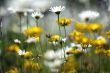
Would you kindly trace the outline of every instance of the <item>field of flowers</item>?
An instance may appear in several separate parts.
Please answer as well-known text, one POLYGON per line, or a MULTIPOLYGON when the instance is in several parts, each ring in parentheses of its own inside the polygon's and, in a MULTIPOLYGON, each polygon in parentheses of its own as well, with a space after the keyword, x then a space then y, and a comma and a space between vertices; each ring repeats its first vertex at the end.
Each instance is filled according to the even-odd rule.
MULTIPOLYGON (((42 27, 40 22, 45 15, 41 12, 40 8, 35 10, 31 9, 27 9, 24 11, 15 9, 11 7, 8 8, 8 11, 10 11, 12 15, 16 15, 18 19, 19 27, 16 27, 19 29, 19 33, 14 32, 11 30, 9 30, 4 33, 2 29, 2 19, 3 17, 0 18, 0 64, 0 73, 110 73, 110 30, 104 30, 105 28, 104 24, 94 21, 96 20, 100 17, 100 13, 98 11, 88 10, 82 11, 76 16, 80 18, 80 22, 76 19, 71 18, 63 16, 62 15, 63 11, 67 8, 64 6, 52 6, 49 10, 49 12, 56 16, 55 20, 52 20, 52 22, 56 22, 56 23, 58 27, 58 30, 56 29, 57 33, 55 34, 46 31, 46 29, 42 27), (30 26, 29 20, 29 16, 33 18, 35 23, 33 26, 30 26), (25 15, 25 19, 26 21, 25 28, 23 28, 22 19, 25 15), (75 26, 74 27, 70 33, 67 29, 71 25, 75 26)), ((57 27, 53 27, 56 28, 57 28, 57 27)))

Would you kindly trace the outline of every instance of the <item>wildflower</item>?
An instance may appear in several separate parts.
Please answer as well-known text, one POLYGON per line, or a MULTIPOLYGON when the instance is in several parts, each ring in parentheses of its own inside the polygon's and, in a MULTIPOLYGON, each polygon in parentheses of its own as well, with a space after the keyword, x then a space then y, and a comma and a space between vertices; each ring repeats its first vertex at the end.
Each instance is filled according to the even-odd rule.
POLYGON ((75 23, 75 27, 77 30, 86 31, 88 27, 88 24, 82 23, 75 23))
POLYGON ((101 48, 97 47, 96 46, 95 53, 96 54, 100 54, 103 53, 101 54, 105 53, 105 50, 101 48))
POLYGON ((110 39, 110 30, 106 32, 105 31, 105 35, 110 39))
POLYGON ((79 66, 78 62, 77 62, 73 56, 69 56, 68 58, 67 56, 67 62, 64 63, 64 66, 62 72, 66 72, 64 71, 68 72, 73 71, 73 72, 76 71, 76 70, 79 66))
POLYGON ((34 27, 31 27, 27 29, 24 31, 24 35, 32 37, 39 37, 41 34, 43 30, 41 29, 43 28, 32 26, 34 27))
POLYGON ((97 23, 92 23, 94 24, 89 24, 87 28, 88 28, 89 31, 96 32, 101 30, 102 29, 102 25, 97 23))
POLYGON ((28 60, 24 62, 24 69, 28 70, 32 69, 33 70, 40 70, 41 68, 40 64, 36 63, 32 61, 28 61, 28 60))
POLYGON ((10 71, 4 72, 7 73, 20 73, 18 69, 15 67, 14 67, 9 70, 10 71))
POLYGON ((40 41, 40 38, 38 37, 31 37, 27 39, 26 42, 29 43, 35 43, 40 41))
POLYGON ((52 35, 52 36, 48 38, 48 40, 50 43, 55 42, 57 43, 61 38, 59 35, 52 35))
POLYGON ((33 12, 31 16, 36 19, 39 19, 43 17, 44 15, 39 11, 35 11, 37 12, 33 12))
POLYGON ((20 40, 16 39, 14 41, 15 43, 20 44, 22 42, 20 40))
POLYGON ((12 44, 8 46, 6 50, 10 52, 13 52, 18 53, 20 51, 20 47, 16 44, 12 44))
POLYGON ((78 54, 82 52, 81 50, 72 48, 68 50, 67 49, 66 54, 78 54))
POLYGON ((87 21, 91 20, 94 20, 100 16, 100 14, 98 12, 89 10, 87 11, 83 11, 79 14, 79 18, 83 21, 89 22, 87 21))
POLYGON ((92 42, 92 44, 98 46, 102 46, 106 45, 107 42, 105 38, 101 36, 97 38, 97 39, 92 42))
POLYGON ((19 50, 18 53, 18 55, 24 55, 25 54, 25 50, 19 50))
POLYGON ((81 41, 82 37, 84 37, 84 34, 81 32, 74 30, 76 31, 74 31, 71 33, 69 35, 70 40, 74 41, 78 43, 81 41))
POLYGON ((72 20, 73 19, 65 18, 60 18, 58 23, 58 20, 55 21, 59 24, 57 25, 66 26, 67 26, 71 24, 72 20))
POLYGON ((24 58, 30 58, 32 55, 32 51, 27 51, 23 54, 24 58))
POLYGON ((57 14, 61 14, 59 13, 65 9, 65 6, 54 6, 56 7, 51 7, 49 11, 53 12, 57 14))

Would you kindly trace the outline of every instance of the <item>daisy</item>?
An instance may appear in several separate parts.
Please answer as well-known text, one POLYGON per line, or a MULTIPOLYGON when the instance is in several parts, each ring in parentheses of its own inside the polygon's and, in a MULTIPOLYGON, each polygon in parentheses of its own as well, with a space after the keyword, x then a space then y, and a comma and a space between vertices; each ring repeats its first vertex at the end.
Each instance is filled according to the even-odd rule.
POLYGON ((83 21, 89 22, 87 21, 91 20, 94 20, 100 16, 100 14, 98 12, 89 10, 87 11, 83 11, 79 14, 79 18, 83 21))
POLYGON ((29 44, 30 43, 34 43, 39 42, 39 37, 35 38, 37 37, 31 37, 29 38, 25 41, 29 44))
POLYGON ((31 16, 34 18, 38 19, 43 18, 44 15, 39 11, 35 11, 37 12, 33 12, 31 16))
POLYGON ((25 54, 25 50, 19 50, 18 53, 18 55, 24 55, 25 54))
POLYGON ((15 38, 14 42, 20 44, 22 42, 20 40, 16 39, 15 38))
POLYGON ((65 9, 65 6, 54 6, 56 7, 51 7, 49 11, 53 12, 57 14, 61 14, 59 13, 65 9))

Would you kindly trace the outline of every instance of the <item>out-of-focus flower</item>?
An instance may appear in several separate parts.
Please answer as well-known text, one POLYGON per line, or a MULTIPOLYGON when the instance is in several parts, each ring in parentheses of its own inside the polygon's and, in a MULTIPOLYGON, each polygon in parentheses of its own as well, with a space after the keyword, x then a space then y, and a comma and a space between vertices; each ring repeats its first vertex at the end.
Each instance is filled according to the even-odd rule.
POLYGON ((9 45, 6 49, 7 51, 12 52, 18 53, 20 51, 20 47, 16 44, 13 44, 9 45))
POLYGON ((41 69, 41 65, 32 61, 30 61, 26 60, 24 63, 24 69, 28 70, 32 69, 33 70, 40 70, 41 69))
POLYGON ((107 55, 110 59, 110 49, 109 49, 105 51, 106 57, 107 55))
POLYGON ((91 20, 94 20, 100 16, 100 14, 98 12, 89 10, 87 11, 83 11, 79 14, 79 18, 83 21, 89 22, 87 21, 91 20))
POLYGON ((39 37, 41 34, 43 30, 42 28, 33 26, 34 27, 31 27, 27 29, 24 31, 24 35, 32 37, 39 37))
POLYGON ((48 50, 44 55, 45 59, 51 60, 54 59, 55 55, 55 52, 52 50, 48 50))
POLYGON ((12 68, 8 70, 10 71, 4 72, 7 73, 20 73, 18 69, 15 67, 12 68))
POLYGON ((40 41, 40 38, 38 37, 31 37, 27 39, 26 42, 29 43, 35 43, 40 41))
POLYGON ((102 29, 102 25, 97 23, 91 23, 93 24, 89 24, 87 28, 89 31, 96 32, 101 30, 102 29))
POLYGON ((69 34, 69 37, 71 41, 74 41, 78 43, 81 41, 82 37, 84 37, 84 34, 81 32, 75 30, 74 32, 73 30, 73 32, 69 34))
POLYGON ((32 51, 27 51, 23 54, 24 58, 30 58, 32 55, 32 51))
POLYGON ((68 72, 72 72, 75 73, 77 68, 79 67, 79 65, 77 61, 74 60, 76 59, 72 56, 68 56, 70 57, 67 57, 67 62, 64 63, 64 66, 62 72, 66 72, 64 71, 68 72))
POLYGON ((58 35, 53 35, 47 40, 50 42, 54 42, 55 40, 55 42, 59 41, 61 37, 58 35))
POLYGON ((25 50, 19 50, 18 53, 18 55, 24 55, 25 54, 25 50))
POLYGON ((91 43, 94 45, 99 46, 103 46, 107 44, 107 42, 105 38, 101 36, 99 37, 91 43))
POLYGON ((51 7, 49 11, 53 12, 57 14, 61 14, 59 13, 65 9, 65 6, 54 6, 56 7, 51 7))
POLYGON ((110 30, 106 32, 105 31, 105 35, 110 39, 110 30))
POLYGON ((16 39, 15 38, 14 43, 20 44, 22 42, 18 39, 16 39))
POLYGON ((44 61, 44 64, 49 67, 52 72, 57 72, 59 68, 63 62, 63 61, 59 59, 56 59, 52 61, 44 61))
POLYGON ((66 54, 77 54, 82 53, 82 51, 78 49, 71 48, 71 50, 70 48, 67 52, 66 50, 66 54))
POLYGON ((77 30, 86 31, 88 27, 87 28, 88 24, 82 23, 75 23, 75 27, 77 30))
POLYGON ((73 19, 67 18, 60 18, 58 23, 58 20, 55 21, 59 24, 57 25, 65 26, 69 26, 71 24, 72 20, 73 19))
POLYGON ((33 12, 31 16, 36 19, 39 19, 43 17, 44 15, 39 11, 35 11, 37 12, 33 12))
POLYGON ((106 51, 104 49, 97 47, 96 46, 95 53, 96 54, 104 54, 106 51))

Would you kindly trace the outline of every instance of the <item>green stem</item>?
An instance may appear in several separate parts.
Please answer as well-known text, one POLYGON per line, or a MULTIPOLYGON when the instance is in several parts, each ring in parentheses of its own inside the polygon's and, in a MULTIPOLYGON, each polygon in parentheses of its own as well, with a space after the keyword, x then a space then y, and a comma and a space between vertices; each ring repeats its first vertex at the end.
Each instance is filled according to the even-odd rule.
POLYGON ((60 37, 61 35, 61 29, 59 23, 59 17, 60 19, 59 14, 57 14, 58 18, 58 22, 59 30, 60 37))
POLYGON ((27 20, 26 18, 27 24, 27 30, 29 26, 29 21, 28 17, 29 19, 28 15, 28 11, 27 13, 27 20))
POLYGON ((22 24, 21 23, 22 17, 23 16, 19 15, 20 25, 20 33, 22 33, 22 24))
POLYGON ((36 26, 38 27, 39 26, 38 19, 36 19, 36 26))

